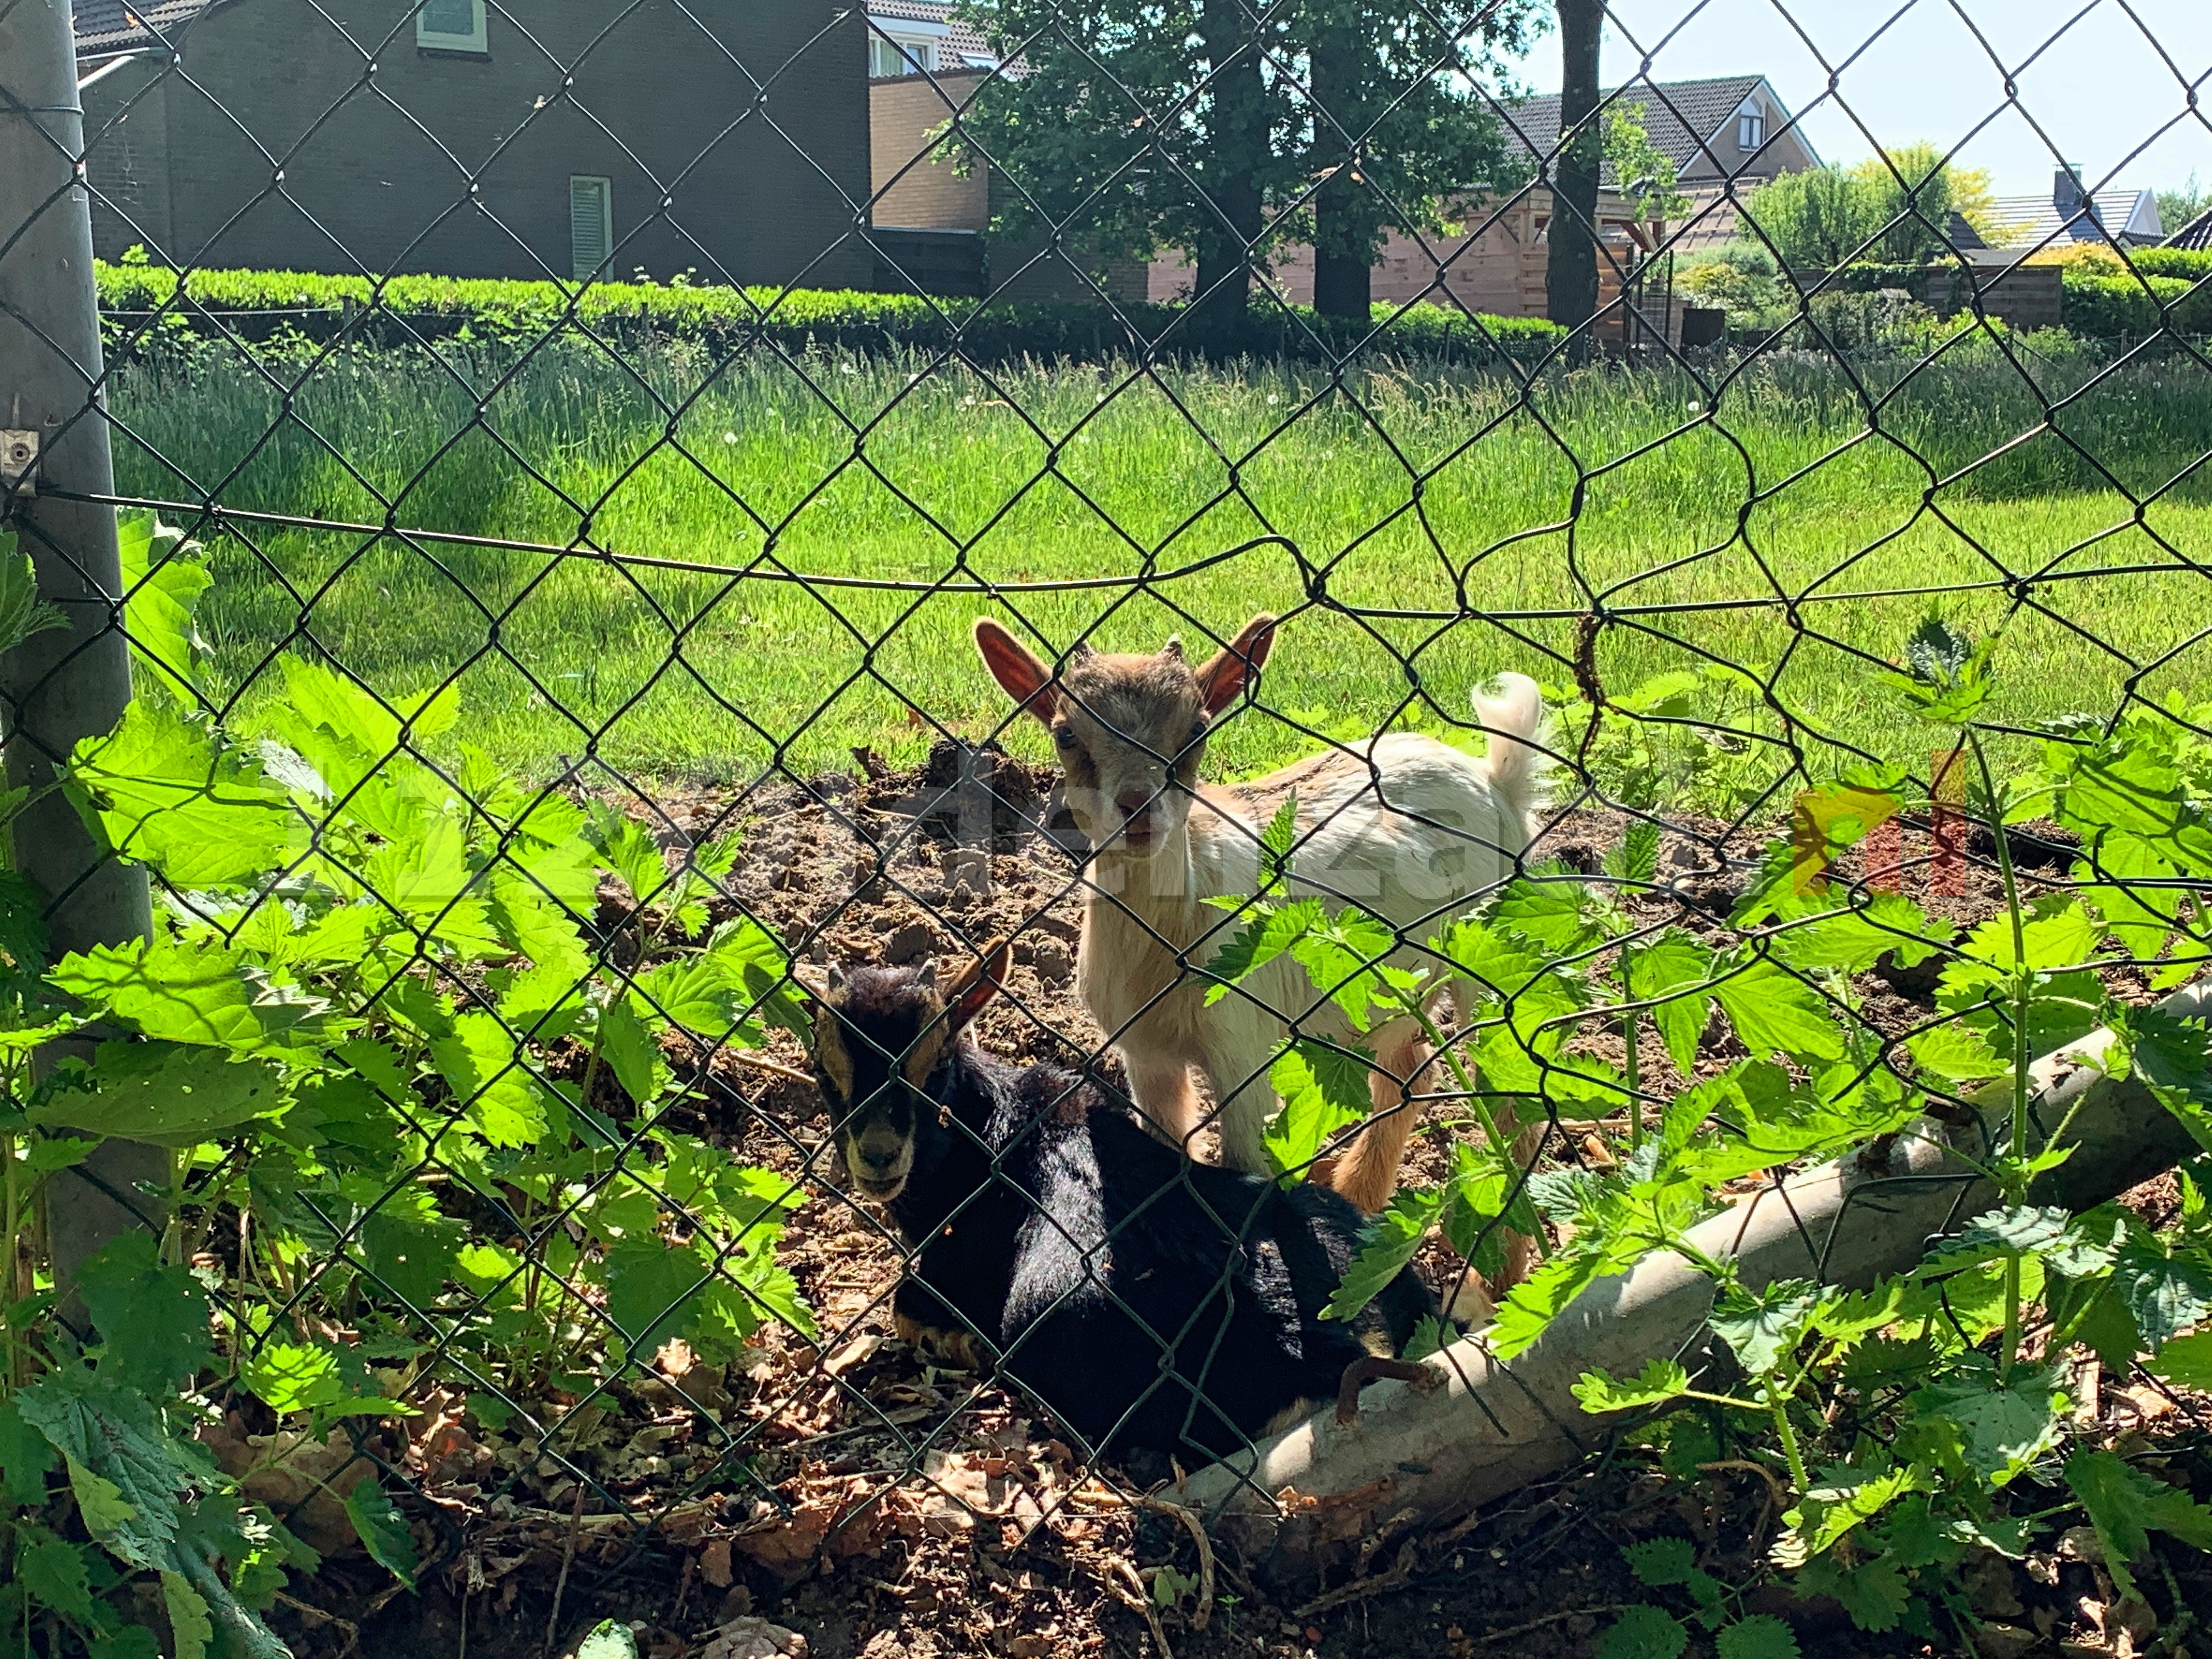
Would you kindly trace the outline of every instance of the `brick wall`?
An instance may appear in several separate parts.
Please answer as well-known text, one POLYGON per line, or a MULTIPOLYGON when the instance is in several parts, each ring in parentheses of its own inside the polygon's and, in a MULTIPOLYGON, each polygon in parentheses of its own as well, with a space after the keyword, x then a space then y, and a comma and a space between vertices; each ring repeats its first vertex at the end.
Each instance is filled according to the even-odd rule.
MULTIPOLYGON (((1541 317, 1547 313, 1548 250, 1540 234, 1552 210, 1549 191, 1532 189, 1506 201, 1464 209, 1458 235, 1416 238, 1389 231, 1370 277, 1370 297, 1378 303, 1422 300, 1502 317, 1541 317)), ((1312 303, 1315 265, 1310 247, 1296 246, 1276 249, 1271 258, 1271 284, 1289 303, 1312 303)), ((1157 301, 1188 298, 1196 271, 1179 251, 1170 250, 1154 258, 1150 267, 1146 296, 1157 301)), ((1600 197, 1600 216, 1621 261, 1636 257, 1626 240, 1626 199, 1607 191, 1600 197)), ((1609 303, 1620 292, 1613 261, 1600 252, 1601 303, 1609 303)))
MULTIPOLYGON (((137 240, 172 263, 341 271, 428 271, 465 276, 567 278, 571 273, 568 178, 574 173, 610 178, 617 275, 641 267, 661 279, 690 267, 709 280, 865 287, 873 257, 852 231, 869 191, 864 21, 835 0, 759 0, 704 11, 711 34, 669 0, 617 14, 587 0, 542 0, 529 11, 533 42, 495 9, 483 57, 419 51, 406 0, 331 0, 326 17, 304 0, 240 0, 203 15, 183 32, 184 77, 169 76, 159 106, 137 106, 114 131, 131 135, 101 162, 147 218, 136 234, 110 211, 96 225, 96 247, 106 258, 137 240), (568 87, 561 66, 581 55, 568 87)), ((88 127, 112 119, 149 72, 119 71, 87 91, 88 127)))
POLYGON ((879 226, 982 231, 988 228, 990 215, 989 181, 985 168, 963 178, 951 161, 926 158, 934 144, 931 135, 949 122, 985 77, 981 71, 947 71, 872 81, 868 85, 872 189, 875 193, 872 222, 879 226))
POLYGON ((1976 289, 1971 285, 1978 281, 1980 303, 1986 314, 2002 319, 2014 328, 2026 330, 2060 326, 2063 319, 2063 268, 2056 264, 2016 264, 1993 270, 1978 270, 1970 277, 1953 269, 1929 272, 1922 292, 1925 302, 1941 315, 1948 316, 1973 303, 1976 289))

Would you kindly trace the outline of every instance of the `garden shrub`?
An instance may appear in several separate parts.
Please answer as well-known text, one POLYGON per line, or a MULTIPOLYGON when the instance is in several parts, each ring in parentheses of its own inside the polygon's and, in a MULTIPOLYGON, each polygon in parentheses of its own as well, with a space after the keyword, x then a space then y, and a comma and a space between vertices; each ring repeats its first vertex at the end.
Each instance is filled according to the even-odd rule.
MULTIPOLYGON (((233 330, 250 336, 288 326, 318 338, 348 331, 364 339, 396 344, 421 337, 527 341, 559 329, 586 329, 622 347, 672 337, 703 340, 720 351, 761 344, 795 350, 811 346, 865 351, 958 349, 973 361, 1094 359, 1146 350, 1321 358, 1369 346, 1368 330, 1305 307, 1255 303, 1241 329, 1197 335, 1182 305, 1013 302, 866 292, 722 287, 690 283, 599 283, 579 289, 559 283, 406 275, 380 279, 290 271, 226 270, 189 272, 127 260, 95 268, 112 346, 125 347, 166 330, 233 330)), ((1437 306, 1373 307, 1374 348, 1396 354, 1466 361, 1540 361, 1565 333, 1545 319, 1477 317, 1437 306)))

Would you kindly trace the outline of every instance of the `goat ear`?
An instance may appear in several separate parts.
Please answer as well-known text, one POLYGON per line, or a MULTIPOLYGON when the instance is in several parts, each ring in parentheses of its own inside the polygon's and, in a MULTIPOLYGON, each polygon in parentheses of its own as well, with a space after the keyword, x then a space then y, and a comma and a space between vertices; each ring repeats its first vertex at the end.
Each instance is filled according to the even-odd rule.
POLYGON ((995 680, 1019 706, 1042 722, 1050 725, 1054 708, 1053 674, 1044 663, 1000 623, 988 617, 977 618, 974 625, 974 641, 984 664, 995 680))
POLYGON ((1255 616, 1222 650, 1215 654, 1196 673, 1206 714, 1217 715, 1243 692, 1249 678, 1263 665, 1272 645, 1277 619, 1265 613, 1255 616))
POLYGON ((970 1022, 1003 987, 1011 969, 1011 941, 1002 936, 984 945, 975 960, 963 968, 947 992, 947 1029, 957 1032, 970 1022))

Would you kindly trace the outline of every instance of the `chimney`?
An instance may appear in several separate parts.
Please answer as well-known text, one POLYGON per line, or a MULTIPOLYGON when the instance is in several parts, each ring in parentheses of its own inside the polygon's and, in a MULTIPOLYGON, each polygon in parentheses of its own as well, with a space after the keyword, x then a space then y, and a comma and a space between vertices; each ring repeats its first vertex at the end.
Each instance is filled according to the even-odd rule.
POLYGON ((2052 192, 2053 204, 2063 222, 2079 214, 2083 204, 2083 190, 2077 172, 2071 164, 2063 164, 2055 172, 2052 192))

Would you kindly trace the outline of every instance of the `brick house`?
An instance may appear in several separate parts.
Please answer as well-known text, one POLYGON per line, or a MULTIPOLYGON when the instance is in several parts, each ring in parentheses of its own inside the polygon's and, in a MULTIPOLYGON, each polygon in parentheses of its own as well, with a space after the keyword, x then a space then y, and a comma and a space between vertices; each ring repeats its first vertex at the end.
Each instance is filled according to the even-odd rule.
POLYGON ((933 293, 990 295, 1012 300, 1089 300, 1097 296, 1091 276, 1117 301, 1145 298, 1146 265, 1139 259, 1101 260, 1087 273, 1062 256, 990 234, 995 194, 1009 188, 1006 179, 988 166, 966 171, 934 155, 938 137, 999 67, 988 42, 957 15, 949 0, 870 0, 867 16, 871 37, 869 94, 872 217, 884 258, 878 264, 877 285, 886 289, 918 286, 933 293))
POLYGON ((649 0, 626 12, 583 0, 540 0, 525 13, 476 0, 74 0, 97 252, 111 259, 135 242, 170 264, 538 278, 696 270, 704 281, 871 287, 875 255, 854 228, 869 194, 866 26, 839 0, 758 0, 706 11, 649 0))

